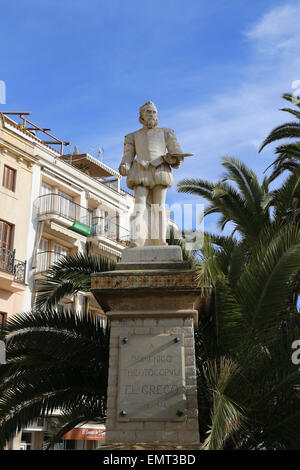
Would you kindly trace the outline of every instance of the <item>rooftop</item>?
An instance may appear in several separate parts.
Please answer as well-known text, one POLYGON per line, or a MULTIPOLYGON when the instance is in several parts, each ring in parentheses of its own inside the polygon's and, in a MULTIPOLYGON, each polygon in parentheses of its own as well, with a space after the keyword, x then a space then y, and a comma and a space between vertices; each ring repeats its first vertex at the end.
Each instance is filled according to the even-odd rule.
POLYGON ((51 129, 41 127, 27 119, 31 112, 18 112, 2 111, 4 122, 12 126, 20 132, 24 134, 47 148, 52 150, 57 156, 59 158, 76 167, 80 170, 85 172, 90 176, 102 180, 105 184, 107 177, 114 177, 120 179, 121 175, 97 158, 86 153, 70 153, 64 154, 65 147, 70 145, 70 142, 64 141, 56 137, 50 133, 51 129), (14 120, 10 117, 7 116, 14 116, 14 120))
POLYGON ((114 176, 120 179, 121 175, 119 173, 108 166, 98 159, 86 153, 79 154, 75 153, 74 154, 62 155, 61 156, 62 159, 84 171, 91 176, 97 178, 102 178, 114 176))

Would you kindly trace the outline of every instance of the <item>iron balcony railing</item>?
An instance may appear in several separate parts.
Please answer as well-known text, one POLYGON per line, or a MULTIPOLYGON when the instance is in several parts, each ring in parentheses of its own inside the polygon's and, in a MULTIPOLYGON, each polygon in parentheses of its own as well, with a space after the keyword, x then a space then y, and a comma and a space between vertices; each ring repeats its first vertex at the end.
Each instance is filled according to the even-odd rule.
POLYGON ((74 202, 68 198, 62 195, 54 193, 43 195, 38 197, 38 214, 41 215, 54 214, 65 217, 73 221, 77 221, 90 227, 92 226, 92 217, 93 211, 74 202))
POLYGON ((92 227, 91 236, 103 236, 109 239, 117 242, 127 246, 130 244, 130 232, 125 228, 121 226, 117 223, 110 219, 106 219, 102 217, 92 217, 92 227))
POLYGON ((0 247, 0 270, 14 275, 14 279, 18 282, 25 283, 26 269, 26 261, 24 262, 20 261, 15 258, 15 254, 16 250, 10 250, 4 247, 0 247))

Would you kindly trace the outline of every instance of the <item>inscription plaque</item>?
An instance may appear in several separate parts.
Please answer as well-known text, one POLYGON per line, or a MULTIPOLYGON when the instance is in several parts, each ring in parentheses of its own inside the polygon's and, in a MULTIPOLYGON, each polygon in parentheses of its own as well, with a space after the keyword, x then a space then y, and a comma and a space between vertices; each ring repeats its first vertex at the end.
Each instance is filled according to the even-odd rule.
POLYGON ((184 339, 183 334, 160 334, 158 335, 132 335, 127 338, 120 337, 118 408, 118 420, 123 421, 139 420, 156 421, 183 421, 186 416, 186 405, 184 363, 184 339))

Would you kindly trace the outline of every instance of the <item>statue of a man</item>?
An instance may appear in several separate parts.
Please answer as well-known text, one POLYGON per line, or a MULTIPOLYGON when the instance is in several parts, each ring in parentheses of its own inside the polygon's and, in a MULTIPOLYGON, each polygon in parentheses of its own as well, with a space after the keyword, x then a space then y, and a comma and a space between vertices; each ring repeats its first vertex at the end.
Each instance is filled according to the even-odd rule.
POLYGON ((172 129, 158 127, 157 109, 154 104, 150 101, 141 106, 139 120, 143 127, 136 131, 125 136, 124 147, 124 154, 119 169, 120 174, 127 177, 127 187, 135 191, 135 204, 132 228, 132 238, 136 246, 157 245, 166 245, 166 236, 167 222, 165 208, 166 194, 167 188, 172 186, 173 182, 172 168, 178 168, 182 162, 184 155, 172 129), (150 222, 145 221, 147 214, 147 207, 151 209, 151 215, 150 222))

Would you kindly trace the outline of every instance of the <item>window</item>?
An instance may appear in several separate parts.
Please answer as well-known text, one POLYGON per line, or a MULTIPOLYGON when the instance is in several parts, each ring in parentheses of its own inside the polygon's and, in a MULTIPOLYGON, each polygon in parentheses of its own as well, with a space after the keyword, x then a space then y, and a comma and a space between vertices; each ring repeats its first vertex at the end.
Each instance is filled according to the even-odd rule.
POLYGON ((13 225, 6 222, 0 220, 0 269, 5 271, 12 272, 13 268, 14 252, 13 254, 12 247, 13 229, 13 225))
POLYGON ((16 174, 16 170, 13 169, 5 165, 4 164, 3 181, 3 187, 4 187, 12 191, 15 191, 16 174))
POLYGON ((74 219, 75 217, 75 206, 73 203, 73 198, 67 194, 59 190, 58 195, 60 196, 58 199, 58 210, 59 214, 63 215, 69 218, 74 219))
POLYGON ((104 216, 104 233, 109 232, 110 224, 109 216, 107 211, 105 211, 104 216))
POLYGON ((42 272, 47 270, 49 266, 49 261, 48 256, 49 258, 48 245, 48 240, 43 238, 41 238, 38 250, 37 251, 37 258, 36 265, 37 263, 36 270, 38 272, 42 272))
POLYGON ((53 264, 54 263, 58 261, 60 257, 68 255, 70 250, 66 247, 62 245, 55 243, 54 246, 53 262, 52 260, 53 264))
POLYGON ((12 240, 13 226, 5 221, 0 221, 0 248, 3 248, 8 250, 12 248, 12 240))
POLYGON ((51 186, 44 183, 43 182, 41 189, 41 196, 44 196, 40 198, 40 214, 47 213, 52 209, 52 188, 51 186))
POLYGON ((0 312, 0 327, 3 327, 5 323, 7 317, 7 313, 5 312, 0 312))
POLYGON ((33 444, 33 434, 30 432, 22 432, 21 443, 20 447, 22 451, 23 450, 32 450, 33 444))
POLYGON ((76 450, 76 441, 74 440, 65 440, 64 443, 64 449, 67 450, 76 450))

